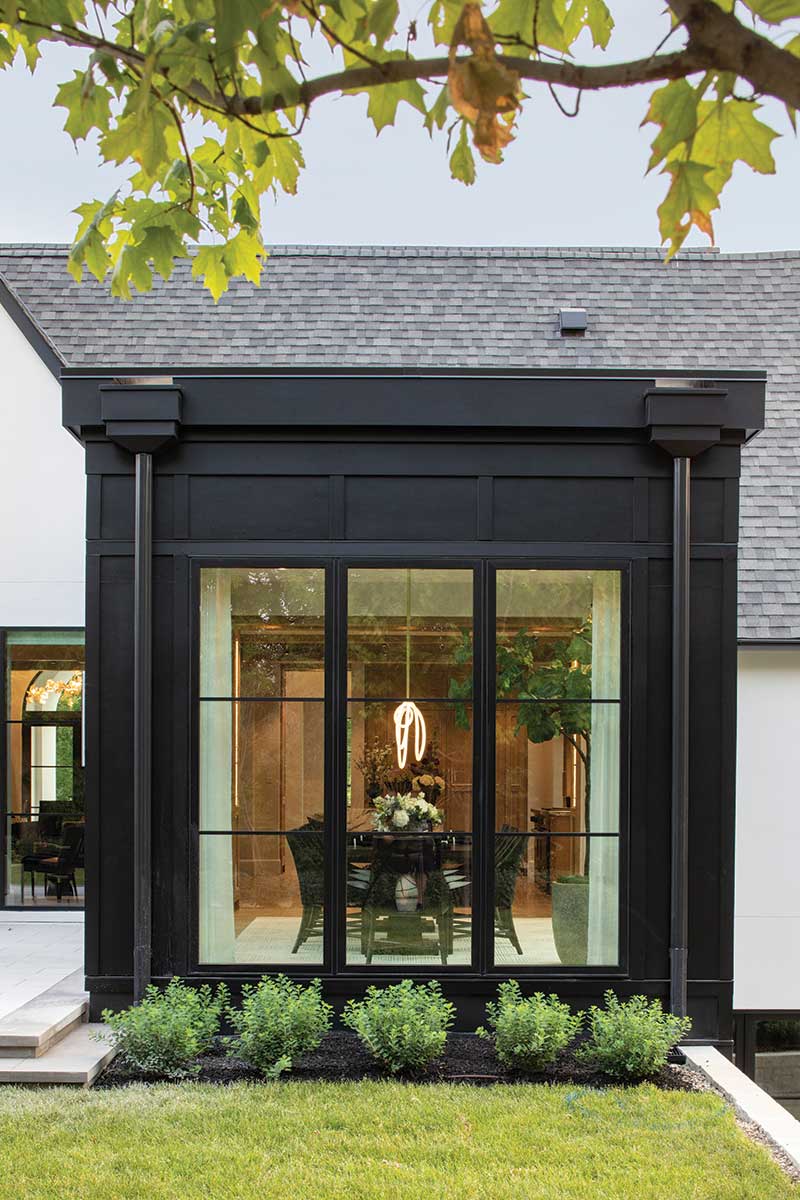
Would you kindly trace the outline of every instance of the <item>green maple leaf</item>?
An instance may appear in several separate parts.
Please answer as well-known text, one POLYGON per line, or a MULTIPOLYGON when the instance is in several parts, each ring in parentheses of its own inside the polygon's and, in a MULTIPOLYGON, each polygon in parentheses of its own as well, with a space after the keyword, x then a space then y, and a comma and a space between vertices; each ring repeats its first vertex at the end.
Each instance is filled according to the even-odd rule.
POLYGON ((424 114, 426 112, 424 91, 417 81, 413 80, 370 89, 367 114, 373 122, 378 134, 388 125, 394 125, 397 108, 400 102, 405 102, 418 111, 424 114))
POLYGON ((141 246, 136 246, 129 244, 123 244, 112 272, 111 285, 111 295, 125 299, 131 299, 130 283, 132 282, 138 291, 143 292, 149 291, 152 286, 152 272, 148 264, 146 254, 141 246))
POLYGON ((731 97, 722 103, 704 102, 699 106, 698 130, 693 143, 693 154, 700 161, 732 166, 736 161, 746 162, 754 171, 764 174, 774 174, 776 167, 770 144, 779 134, 756 117, 759 105, 731 97))
POLYGON ((75 211, 81 218, 74 242, 69 254, 67 266, 70 273, 77 282, 81 281, 83 274, 83 265, 87 266, 91 273, 100 281, 105 277, 111 262, 106 246, 106 239, 113 230, 112 218, 117 206, 117 193, 104 202, 98 200, 81 204, 75 211))
POLYGON ((16 54, 17 46, 11 42, 5 32, 0 31, 0 69, 3 69, 12 63, 16 54))
POLYGON ((161 277, 166 280, 170 278, 176 257, 187 257, 188 253, 177 230, 164 225, 157 225, 146 229, 140 245, 143 254, 148 261, 152 260, 154 267, 161 277))
POLYGON ((572 0, 563 20, 564 33, 568 44, 572 44, 586 27, 590 30, 594 46, 605 48, 609 42, 614 26, 614 20, 604 0, 572 0))
POLYGON ((571 44, 561 20, 566 17, 566 7, 564 1, 552 0, 500 0, 500 4, 488 21, 494 32, 508 38, 520 38, 519 44, 527 48, 534 44, 546 47, 560 53, 567 53, 571 44))
POLYGON ((425 117, 424 126, 432 137, 434 125, 441 130, 446 123, 449 106, 449 95, 446 84, 440 91, 436 101, 428 110, 425 117))
POLYGON ((216 303, 228 287, 228 273, 224 260, 226 246, 201 246, 197 251, 192 266, 192 276, 196 278, 202 276, 206 287, 210 290, 216 303))
POLYGON ((399 6, 396 0, 375 0, 368 8, 366 20, 366 34, 373 36, 377 45, 382 47, 395 31, 399 13, 399 6))
POLYGON ((462 121, 459 139, 449 161, 452 177, 459 180, 468 186, 474 184, 476 177, 476 173, 474 157, 468 139, 468 126, 466 121, 462 121))
POLYGON ((435 0, 429 13, 428 22, 433 32, 434 40, 437 45, 450 45, 455 27, 463 9, 463 0, 435 0))
POLYGON ((111 93, 106 87, 95 85, 90 72, 75 71, 73 79, 61 85, 58 90, 53 106, 66 108, 68 114, 63 128, 76 142, 87 137, 88 133, 94 128, 103 131, 109 126, 111 93))
POLYGON ((261 237, 243 229, 224 246, 223 263, 231 277, 241 275, 255 285, 259 287, 262 268, 261 256, 265 254, 261 237))
POLYGON ((748 8, 757 16, 766 22, 772 24, 778 24, 787 19, 800 16, 800 2, 796 0, 745 0, 748 8))
POLYGON ((677 146, 693 136, 697 128, 698 118, 698 96, 696 90, 685 80, 675 80, 653 91, 648 111, 641 124, 652 123, 662 127, 652 143, 652 151, 647 170, 651 170, 677 146))
POLYGON ((713 239, 711 212, 720 206, 718 194, 708 183, 707 176, 713 168, 708 164, 685 160, 672 160, 664 166, 663 171, 673 177, 667 195, 658 209, 659 222, 662 240, 670 243, 669 258, 680 249, 693 224, 713 239))

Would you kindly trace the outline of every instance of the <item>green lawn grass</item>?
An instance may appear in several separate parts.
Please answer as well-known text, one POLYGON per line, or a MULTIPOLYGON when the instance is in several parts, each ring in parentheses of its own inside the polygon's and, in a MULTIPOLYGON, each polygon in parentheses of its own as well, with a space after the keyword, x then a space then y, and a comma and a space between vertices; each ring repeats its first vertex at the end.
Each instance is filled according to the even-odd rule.
POLYGON ((0 1197, 4 1200, 340 1200, 702 1200, 780 1200, 800 1193, 763 1150, 747 1140, 718 1096, 662 1091, 649 1085, 627 1090, 591 1091, 577 1088, 524 1086, 480 1088, 382 1083, 314 1084, 289 1082, 273 1084, 153 1086, 89 1092, 0 1088, 0 1197))

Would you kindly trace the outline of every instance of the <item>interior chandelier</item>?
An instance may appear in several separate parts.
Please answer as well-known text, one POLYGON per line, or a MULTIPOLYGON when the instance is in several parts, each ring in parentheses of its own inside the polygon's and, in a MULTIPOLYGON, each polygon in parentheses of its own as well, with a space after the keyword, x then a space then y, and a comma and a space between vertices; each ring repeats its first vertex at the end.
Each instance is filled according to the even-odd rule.
POLYGON ((427 734, 425 721, 422 713, 418 707, 410 698, 411 628, 411 570, 407 568, 406 586, 406 700, 398 705, 394 713, 394 720, 398 768, 404 769, 408 760, 411 736, 413 730, 413 756, 415 761, 421 761, 425 753, 427 734))

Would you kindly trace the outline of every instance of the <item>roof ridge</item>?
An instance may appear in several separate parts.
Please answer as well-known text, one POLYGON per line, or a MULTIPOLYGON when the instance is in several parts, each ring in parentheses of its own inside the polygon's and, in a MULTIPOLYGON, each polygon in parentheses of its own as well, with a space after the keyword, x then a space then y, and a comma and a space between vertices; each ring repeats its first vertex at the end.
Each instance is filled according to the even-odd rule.
MULTIPOLYGON (((404 258, 475 258, 486 257, 500 259, 631 259, 635 260, 650 259, 664 260, 666 249, 653 246, 463 246, 391 244, 383 245, 311 244, 286 243, 268 247, 269 254, 279 257, 404 258)), ((717 247, 689 247, 681 250, 676 256, 677 260, 696 259, 730 262, 740 260, 800 260, 800 248, 765 251, 722 251, 717 247)), ((0 256, 19 257, 65 257, 69 251, 68 243, 0 243, 0 256)))

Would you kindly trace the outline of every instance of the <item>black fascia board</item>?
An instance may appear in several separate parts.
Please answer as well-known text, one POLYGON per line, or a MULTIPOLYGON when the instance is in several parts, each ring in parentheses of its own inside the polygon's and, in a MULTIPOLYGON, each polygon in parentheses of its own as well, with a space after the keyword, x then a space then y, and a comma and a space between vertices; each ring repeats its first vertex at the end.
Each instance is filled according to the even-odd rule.
POLYGON ((0 304, 23 335, 55 379, 60 381, 65 364, 52 343, 44 334, 4 277, 0 272, 0 304))
POLYGON ((80 437, 103 435, 103 394, 150 391, 144 381, 149 373, 154 377, 153 391, 175 389, 182 393, 182 430, 322 429, 513 431, 525 430, 648 431, 647 397, 668 381, 684 395, 693 394, 698 402, 724 394, 720 428, 725 435, 742 441, 763 427, 766 377, 762 371, 719 372, 653 371, 420 369, 317 370, 308 368, 259 370, 191 368, 134 373, 130 368, 97 372, 73 368, 62 371, 64 424, 80 437))
POLYGON ((764 636, 760 638, 748 637, 739 637, 737 644, 740 649, 775 650, 800 649, 800 638, 785 638, 764 636))

